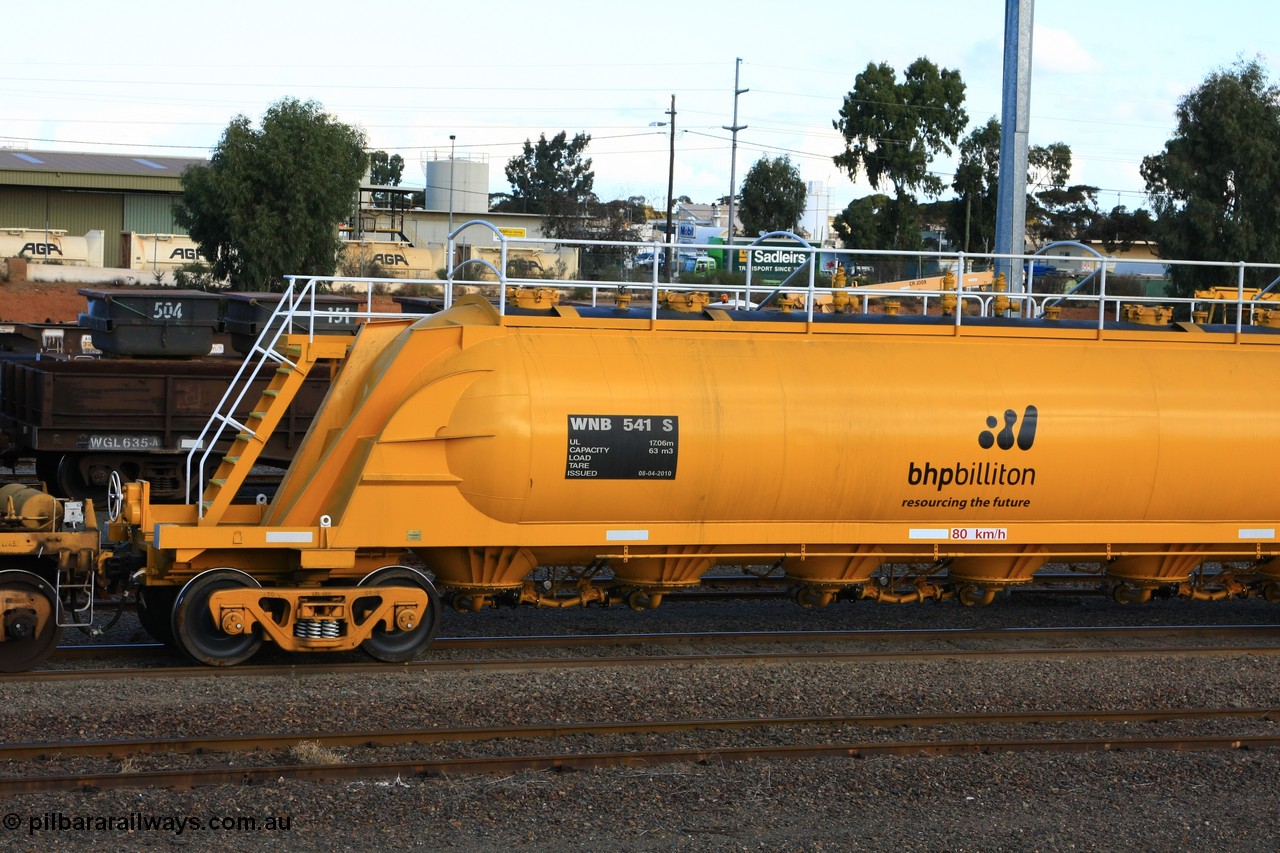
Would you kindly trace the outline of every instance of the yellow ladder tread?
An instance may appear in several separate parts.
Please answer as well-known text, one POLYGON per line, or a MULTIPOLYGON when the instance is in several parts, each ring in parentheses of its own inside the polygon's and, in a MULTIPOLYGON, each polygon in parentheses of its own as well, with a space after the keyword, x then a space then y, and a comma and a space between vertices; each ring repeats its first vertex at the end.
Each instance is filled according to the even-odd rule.
POLYGON ((229 417, 224 418, 228 434, 235 437, 229 450, 207 484, 201 503, 201 526, 217 525, 278 425, 287 404, 297 396, 310 372, 320 359, 345 357, 350 345, 348 335, 336 340, 301 341, 296 337, 287 346, 281 342, 269 357, 264 357, 244 381, 252 382, 260 378, 270 379, 256 402, 240 424, 229 417))

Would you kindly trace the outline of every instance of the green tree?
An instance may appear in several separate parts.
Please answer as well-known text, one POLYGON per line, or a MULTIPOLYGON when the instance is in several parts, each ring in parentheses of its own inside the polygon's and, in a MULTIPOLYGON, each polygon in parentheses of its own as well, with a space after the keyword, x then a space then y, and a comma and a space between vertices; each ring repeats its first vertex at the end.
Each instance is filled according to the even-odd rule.
MULTIPOLYGON (((871 230, 879 241, 892 236, 893 244, 878 247, 910 251, 921 246, 916 191, 936 198, 943 189, 942 181, 927 168, 938 153, 949 153, 969 120, 963 106, 965 87, 958 71, 939 68, 922 56, 907 68, 900 83, 891 65, 870 63, 855 79, 854 89, 845 96, 835 128, 845 137, 845 151, 833 158, 835 165, 847 172, 851 180, 856 180, 860 169, 877 191, 886 183, 892 183, 896 196, 892 203, 879 206, 880 215, 888 218, 871 230)), ((866 210, 846 210, 850 222, 861 217, 866 210)))
POLYGON ((921 224, 922 244, 926 251, 942 251, 945 242, 950 242, 952 248, 956 245, 955 239, 950 237, 950 222, 957 204, 954 199, 920 203, 917 207, 917 214, 921 224))
MULTIPOLYGON (((1040 245, 1056 240, 1075 239, 1099 217, 1096 205, 1097 188, 1086 185, 1068 185, 1072 161, 1071 149, 1065 143, 1058 142, 1045 146, 1032 146, 1028 152, 1027 232, 1040 245)), ((955 242, 967 251, 993 251, 997 210, 1001 132, 1000 122, 993 117, 960 142, 958 166, 952 184, 958 199, 948 218, 948 233, 955 242)))
MULTIPOLYGON (((1256 61, 1239 61, 1232 69, 1213 71, 1201 86, 1180 100, 1175 112, 1178 125, 1161 153, 1144 157, 1141 170, 1155 215, 1155 234, 1163 257, 1213 261, 1273 262, 1280 254, 1280 128, 1280 90, 1268 82, 1265 69, 1256 61)), ((1224 283, 1226 275, 1221 268, 1172 266, 1171 273, 1173 296, 1191 296, 1197 288, 1224 283)), ((1267 284, 1273 274, 1267 270, 1249 271, 1247 284, 1267 284)))
POLYGON ((1077 239, 1099 216, 1096 204, 1097 188, 1089 185, 1068 185, 1072 161, 1071 149, 1065 143, 1058 142, 1045 146, 1032 146, 1028 152, 1028 167, 1027 232, 1037 246, 1056 241, 1077 239))
MULTIPOLYGON (((389 155, 384 150, 370 152, 369 159, 370 163, 369 174, 371 184, 383 186, 399 186, 403 177, 404 161, 400 154, 389 155)), ((403 209, 420 199, 425 206, 425 193, 413 193, 409 194, 390 192, 372 192, 371 201, 377 206, 403 209)))
POLYGON ((578 133, 570 141, 562 130, 549 141, 542 133, 536 145, 526 140, 522 153, 508 161, 504 171, 512 191, 493 206, 497 211, 539 214, 545 218, 544 231, 551 237, 567 238, 581 230, 579 221, 587 212, 588 205, 598 201, 593 191, 594 179, 591 159, 581 156, 590 141, 590 135, 578 133))
POLYGON ((931 160, 940 153, 949 153, 969 120, 963 106, 965 87, 958 71, 939 68, 923 56, 908 66, 900 83, 891 65, 870 63, 855 79, 854 89, 845 96, 835 127, 845 138, 845 151, 832 159, 855 181, 861 168, 874 188, 880 190, 884 181, 892 182, 900 199, 921 191, 934 198, 943 190, 942 180, 928 170, 931 160))
POLYGON ((1152 241, 1154 237, 1154 221, 1148 211, 1140 208, 1131 212, 1124 205, 1118 205, 1107 214, 1098 217, 1079 238, 1084 241, 1099 241, 1108 253, 1128 250, 1134 243, 1152 241))
POLYGON ((343 249, 335 227, 349 214, 367 164, 364 133, 327 115, 319 103, 286 98, 268 108, 257 130, 246 116, 236 116, 224 132, 208 164, 191 167, 182 175, 182 194, 174 208, 175 219, 199 246, 200 254, 212 262, 214 274, 241 290, 269 290, 282 284, 283 275, 333 275, 343 249))
MULTIPOLYGON (((884 194, 874 194, 852 201, 833 221, 833 229, 845 248, 881 249, 886 250, 917 251, 923 247, 918 206, 912 198, 893 198, 884 194)), ((871 262, 876 268, 878 279, 884 281, 897 280, 905 277, 908 266, 914 269, 916 261, 894 256, 878 256, 871 262)))
POLYGON ((400 154, 389 155, 384 151, 380 150, 370 153, 370 181, 372 185, 391 186, 399 186, 403 177, 404 161, 400 154))
MULTIPOLYGON (((590 216, 580 220, 577 228, 571 238, 601 241, 610 244, 633 242, 639 241, 641 227, 645 221, 643 198, 633 197, 628 199, 590 205, 590 216)), ((595 276, 603 278, 621 276, 626 260, 636 250, 616 245, 587 245, 580 248, 582 268, 588 277, 595 276)))
POLYGON ((952 185, 957 197, 957 204, 952 207, 948 221, 948 232, 954 242, 965 251, 991 252, 994 245, 997 208, 1001 129, 999 121, 993 117, 974 130, 960 142, 958 163, 952 185))
POLYGON ((775 231, 793 231, 804 212, 807 193, 805 183, 801 180, 798 168, 792 163, 786 154, 775 158, 761 157, 744 176, 740 189, 741 193, 736 215, 741 222, 744 233, 749 236, 775 231))
POLYGON ((626 216, 629 222, 636 225, 642 225, 651 218, 656 218, 656 212, 644 196, 637 195, 628 197, 625 201, 626 216))
POLYGON ((895 242, 894 229, 887 227, 892 199, 887 195, 880 193, 854 200, 833 219, 833 229, 845 248, 881 249, 893 246, 895 242))

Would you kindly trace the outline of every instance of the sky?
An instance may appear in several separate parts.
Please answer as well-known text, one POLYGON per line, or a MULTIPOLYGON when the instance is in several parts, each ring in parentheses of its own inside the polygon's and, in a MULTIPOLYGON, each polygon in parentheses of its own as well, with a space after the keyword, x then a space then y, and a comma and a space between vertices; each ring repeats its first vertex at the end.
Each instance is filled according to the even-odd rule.
MULTIPOLYGON (((449 157, 451 142, 457 157, 488 161, 490 192, 508 191, 504 165, 541 135, 589 133, 596 194, 603 200, 641 196, 660 209, 665 205, 669 173, 677 196, 707 204, 728 193, 760 157, 788 156, 806 182, 821 182, 833 214, 874 189, 832 165, 845 143, 833 125, 857 75, 871 63, 887 63, 900 73, 919 56, 961 73, 970 129, 1000 116, 1005 0, 816 0, 796 6, 774 2, 512 2, 402 2, 370 5, 342 2, 131 0, 115 5, 73 0, 7 4, 4 14, 5 48, 0 54, 0 146, 26 149, 208 157, 233 118, 244 114, 256 124, 270 105, 286 97, 317 101, 338 119, 363 129, 370 148, 405 158, 404 186, 424 186, 426 160, 449 157), (736 154, 732 142, 735 68, 739 75, 736 154), (666 123, 675 96, 675 139, 666 123)), ((1214 72, 1257 58, 1274 80, 1280 72, 1280 6, 1269 0, 1219 0, 1212 4, 1167 0, 1039 0, 1035 2, 1029 145, 1065 142, 1073 153, 1072 182, 1096 185, 1101 209, 1147 205, 1139 169, 1143 156, 1160 152, 1175 128, 1175 105, 1214 72)), ((943 154, 930 167, 949 183, 955 159, 943 154)))

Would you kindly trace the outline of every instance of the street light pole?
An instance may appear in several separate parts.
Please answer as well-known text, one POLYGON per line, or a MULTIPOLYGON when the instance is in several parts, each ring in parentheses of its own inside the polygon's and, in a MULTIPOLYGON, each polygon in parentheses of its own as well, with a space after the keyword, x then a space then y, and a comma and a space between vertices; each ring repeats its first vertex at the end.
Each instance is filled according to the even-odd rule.
MULTIPOLYGON (((450 134, 449 139, 451 144, 450 155, 449 188, 448 235, 452 235, 453 229, 453 202, 456 134, 450 134)), ((453 254, 452 237, 447 235, 448 251, 447 265, 451 276, 453 267, 453 254)))
POLYGON ((670 147, 668 187, 666 217, 666 235, 668 246, 663 270, 670 281, 672 257, 675 253, 675 246, 672 230, 673 187, 675 148, 675 120, 676 116, 675 101, 675 94, 671 95, 671 107, 667 114, 670 116, 670 147))

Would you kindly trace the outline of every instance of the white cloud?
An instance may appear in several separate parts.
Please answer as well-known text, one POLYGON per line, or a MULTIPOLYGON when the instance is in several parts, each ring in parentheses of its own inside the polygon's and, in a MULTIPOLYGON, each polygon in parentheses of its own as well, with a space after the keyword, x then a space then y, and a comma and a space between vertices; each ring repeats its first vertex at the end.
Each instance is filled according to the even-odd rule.
POLYGON ((1067 73, 1087 73, 1101 71, 1101 65, 1076 39, 1072 34, 1064 30, 1034 26, 1032 55, 1033 69, 1037 71, 1067 73))

